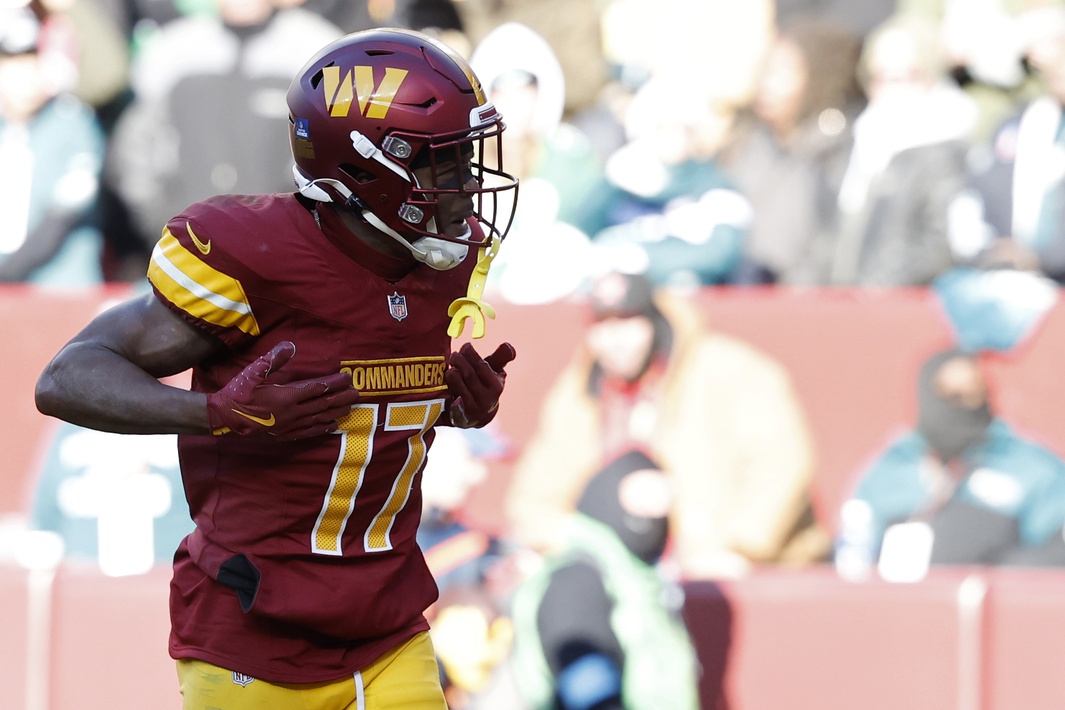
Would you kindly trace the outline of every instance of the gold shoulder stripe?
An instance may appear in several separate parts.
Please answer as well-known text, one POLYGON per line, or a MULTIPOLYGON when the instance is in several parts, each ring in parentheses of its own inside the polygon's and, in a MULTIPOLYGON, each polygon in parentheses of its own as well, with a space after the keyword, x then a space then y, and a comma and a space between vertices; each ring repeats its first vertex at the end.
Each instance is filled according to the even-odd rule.
POLYGON ((149 264, 148 277, 152 284, 173 304, 196 318, 221 327, 234 327, 253 336, 260 335, 260 330, 247 297, 239 281, 209 266, 182 245, 166 227, 162 238, 156 245, 149 264))

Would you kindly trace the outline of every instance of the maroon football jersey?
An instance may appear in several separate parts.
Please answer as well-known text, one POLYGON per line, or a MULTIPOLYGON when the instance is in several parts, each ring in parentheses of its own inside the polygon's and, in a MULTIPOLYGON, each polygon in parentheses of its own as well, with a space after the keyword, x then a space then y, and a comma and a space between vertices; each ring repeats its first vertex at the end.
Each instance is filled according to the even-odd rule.
POLYGON ((196 530, 177 550, 171 594, 171 656, 198 658, 251 676, 279 682, 312 682, 337 678, 361 668, 399 642, 428 627, 421 612, 436 599, 436 586, 415 541, 421 506, 419 481, 435 425, 444 414, 447 394, 443 376, 450 348, 448 306, 465 294, 477 254, 473 249, 462 264, 447 272, 420 265, 393 283, 363 267, 322 233, 314 215, 292 195, 216 197, 193 205, 169 222, 152 256, 148 275, 158 297, 186 319, 218 336, 227 348, 193 370, 192 388, 212 393, 283 339, 296 343, 295 355, 278 373, 287 381, 347 372, 362 396, 335 434, 290 443, 228 435, 179 437, 182 474, 196 530))

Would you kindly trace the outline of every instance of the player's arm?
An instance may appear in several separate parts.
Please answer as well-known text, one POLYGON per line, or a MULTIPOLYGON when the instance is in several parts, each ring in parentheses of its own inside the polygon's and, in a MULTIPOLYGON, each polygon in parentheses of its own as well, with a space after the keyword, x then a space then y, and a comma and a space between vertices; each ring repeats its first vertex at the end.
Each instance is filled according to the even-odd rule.
POLYGON ((43 413, 89 428, 121 433, 168 433, 207 434, 209 430, 206 395, 165 384, 159 379, 183 372, 213 353, 222 344, 209 334, 186 322, 161 303, 152 293, 126 302, 99 315, 58 352, 38 379, 35 396, 37 407, 43 413))
POLYGON ((285 381, 278 373, 295 354, 295 344, 283 340, 248 366, 219 391, 207 394, 170 386, 158 379, 188 370, 222 347, 221 343, 172 312, 152 295, 127 302, 98 316, 54 357, 37 382, 36 400, 39 411, 89 428, 121 433, 163 433, 267 436, 286 440, 312 437, 336 431, 338 419, 348 412, 359 396, 347 374, 340 372, 298 381, 285 381))

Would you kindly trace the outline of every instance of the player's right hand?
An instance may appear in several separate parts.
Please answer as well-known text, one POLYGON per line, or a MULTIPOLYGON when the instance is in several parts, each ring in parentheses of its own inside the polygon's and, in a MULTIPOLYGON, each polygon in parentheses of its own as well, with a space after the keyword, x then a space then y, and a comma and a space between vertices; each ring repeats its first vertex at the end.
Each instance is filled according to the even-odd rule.
POLYGON ((350 375, 339 372, 328 376, 279 384, 271 381, 271 375, 281 369, 295 353, 295 344, 284 340, 266 354, 250 364, 220 390, 207 396, 208 419, 212 434, 217 435, 232 433, 251 436, 267 436, 282 440, 302 439, 336 432, 338 419, 348 413, 360 395, 353 386, 350 375))

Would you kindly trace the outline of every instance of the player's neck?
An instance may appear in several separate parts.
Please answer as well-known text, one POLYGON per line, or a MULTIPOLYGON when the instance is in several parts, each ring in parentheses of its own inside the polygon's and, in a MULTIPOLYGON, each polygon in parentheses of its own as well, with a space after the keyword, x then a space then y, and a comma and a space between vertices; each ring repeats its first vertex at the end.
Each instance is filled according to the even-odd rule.
POLYGON ((324 235, 348 257, 366 269, 389 281, 399 281, 418 265, 408 250, 388 236, 378 231, 354 214, 327 204, 318 203, 317 208, 319 224, 324 235))

